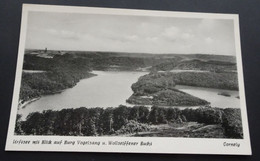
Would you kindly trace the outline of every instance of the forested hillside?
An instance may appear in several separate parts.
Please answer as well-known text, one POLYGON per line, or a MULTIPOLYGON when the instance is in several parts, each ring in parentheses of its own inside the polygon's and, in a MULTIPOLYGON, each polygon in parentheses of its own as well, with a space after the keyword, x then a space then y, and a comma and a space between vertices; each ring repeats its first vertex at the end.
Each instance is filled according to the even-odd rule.
POLYGON ((75 59, 70 55, 56 56, 52 59, 43 58, 30 55, 25 55, 24 64, 23 68, 29 70, 39 70, 44 72, 36 73, 29 73, 23 72, 22 77, 20 93, 20 105, 27 101, 32 99, 46 94, 50 94, 58 92, 65 89, 73 87, 81 79, 91 77, 95 75, 89 72, 91 71, 89 63, 81 59, 75 59))
MULTIPOLYGON (((233 138, 243 138, 240 111, 239 109, 223 109, 207 107, 195 109, 189 109, 181 110, 177 108, 165 108, 153 106, 150 111, 147 107, 139 106, 131 107, 122 106, 115 108, 85 108, 83 107, 75 109, 64 109, 60 111, 53 111, 49 110, 42 113, 36 112, 29 115, 26 121, 17 120, 16 129, 16 134, 23 135, 54 135, 91 136, 114 135, 128 134, 135 135, 139 133, 152 131, 155 125, 167 124, 169 125, 174 124, 183 125, 190 122, 197 122, 200 127, 209 127, 206 125, 217 125, 222 128, 224 136, 222 137, 233 138)), ((215 137, 199 130, 192 132, 190 130, 191 137, 215 137)))
POLYGON ((82 63, 96 70, 137 70, 138 68, 151 67, 151 71, 168 71, 177 68, 183 69, 184 68, 191 69, 189 68, 195 67, 201 70, 206 70, 206 68, 211 67, 207 70, 211 70, 211 71, 226 68, 236 70, 236 62, 234 56, 213 55, 199 54, 158 54, 136 53, 105 52, 91 51, 56 51, 50 50, 46 53, 41 50, 25 50, 25 56, 24 69, 48 69, 55 66, 55 62, 59 59, 67 60, 71 60, 76 59, 82 63), (42 59, 44 56, 49 57, 53 57, 53 59, 42 59), (49 66, 47 68, 46 64, 49 66), (44 60, 44 62, 41 61, 44 60))

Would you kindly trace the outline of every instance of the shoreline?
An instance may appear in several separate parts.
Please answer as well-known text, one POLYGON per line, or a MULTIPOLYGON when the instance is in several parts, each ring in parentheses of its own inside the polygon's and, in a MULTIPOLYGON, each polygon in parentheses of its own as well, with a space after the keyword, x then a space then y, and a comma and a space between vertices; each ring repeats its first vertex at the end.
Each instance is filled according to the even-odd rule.
POLYGON ((21 104, 20 102, 22 101, 20 99, 18 106, 18 110, 25 108, 26 106, 27 105, 35 101, 40 99, 41 97, 42 96, 38 97, 37 97, 24 102, 24 103, 21 104))
MULTIPOLYGON (((63 89, 58 91, 54 91, 49 93, 43 94, 41 96, 34 98, 28 100, 23 103, 20 102, 23 100, 19 100, 18 105, 18 110, 25 108, 27 107, 25 106, 33 102, 38 100, 43 96, 56 94, 61 93, 67 89, 70 89, 68 88, 65 89, 63 89)), ((87 79, 98 75, 94 73, 89 73, 92 75, 85 77, 87 78, 80 79, 73 87, 69 87, 72 88, 77 85, 77 84, 80 80, 87 79)))

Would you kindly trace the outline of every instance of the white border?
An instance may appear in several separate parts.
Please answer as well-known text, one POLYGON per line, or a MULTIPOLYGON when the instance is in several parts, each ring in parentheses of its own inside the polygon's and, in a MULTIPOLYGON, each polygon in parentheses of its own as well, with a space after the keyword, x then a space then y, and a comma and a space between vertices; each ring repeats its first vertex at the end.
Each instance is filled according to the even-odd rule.
POLYGON ((237 14, 224 14, 202 13, 177 12, 163 11, 138 10, 122 9, 97 8, 93 7, 79 7, 65 6, 43 5, 23 4, 19 49, 15 81, 12 104, 8 133, 5 151, 62 151, 85 152, 117 152, 140 153, 173 153, 206 154, 223 154, 250 155, 252 154, 251 149, 248 125, 243 76, 240 42, 239 27, 239 20, 237 14), (25 45, 28 11, 56 12, 73 13, 112 14, 119 15, 153 16, 191 18, 229 19, 234 21, 234 25, 237 65, 238 69, 239 87, 243 129, 244 139, 216 139, 194 138, 155 137, 92 137, 48 136, 22 136, 14 135, 14 130, 17 111, 21 78, 25 45), (138 142, 145 141, 152 142, 152 146, 114 146, 76 145, 72 146, 66 145, 40 145, 42 144, 34 145, 30 144, 30 145, 13 144, 13 140, 20 140, 20 139, 33 141, 34 140, 53 140, 51 141, 67 140, 78 141, 76 140, 95 141, 105 142, 110 141, 129 141, 138 142), (241 147, 227 147, 223 146, 223 142, 234 143, 239 143, 241 147))

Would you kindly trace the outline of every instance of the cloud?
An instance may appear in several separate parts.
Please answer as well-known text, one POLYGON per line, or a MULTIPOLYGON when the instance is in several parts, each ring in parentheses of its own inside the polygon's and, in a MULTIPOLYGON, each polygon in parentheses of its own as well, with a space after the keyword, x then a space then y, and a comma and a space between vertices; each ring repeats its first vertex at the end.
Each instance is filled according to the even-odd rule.
POLYGON ((139 37, 136 35, 128 35, 124 36, 124 40, 125 39, 128 41, 136 41, 139 37))
POLYGON ((171 40, 175 40, 179 37, 180 31, 180 29, 174 26, 170 26, 172 27, 165 28, 162 34, 161 35, 166 38, 171 40))
POLYGON ((206 39, 205 37, 205 41, 207 44, 211 44, 215 41, 210 37, 207 37, 206 39))
POLYGON ((195 36, 193 34, 187 33, 183 33, 181 36, 182 39, 191 39, 195 36))
POLYGON ((155 42, 159 40, 160 39, 156 36, 149 36, 145 38, 146 41, 151 42, 155 42))
POLYGON ((211 29, 215 28, 217 24, 216 21, 217 20, 211 19, 202 19, 198 26, 200 30, 204 31, 205 30, 213 31, 211 29))
POLYGON ((80 39, 81 34, 74 31, 64 30, 63 30, 47 29, 47 33, 51 34, 52 35, 60 38, 69 39, 73 39, 75 40, 80 39))

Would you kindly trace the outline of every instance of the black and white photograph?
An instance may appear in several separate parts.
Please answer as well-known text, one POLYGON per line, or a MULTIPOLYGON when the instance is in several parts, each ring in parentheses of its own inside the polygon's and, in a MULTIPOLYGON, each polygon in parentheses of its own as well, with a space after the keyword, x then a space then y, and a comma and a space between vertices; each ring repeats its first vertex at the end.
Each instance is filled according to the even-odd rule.
MULTIPOLYGON (((69 151, 73 151, 73 144, 83 145, 88 144, 88 151, 106 151, 135 152, 140 148, 140 152, 148 152, 173 153, 178 152, 187 153, 192 152, 188 147, 196 146, 197 142, 220 145, 231 149, 224 151, 216 147, 207 152, 206 147, 196 149, 201 153, 213 153, 250 154, 250 146, 247 121, 239 33, 238 16, 229 14, 167 12, 114 9, 34 5, 24 5, 15 87, 7 143, 7 149, 12 150, 18 149, 23 150, 22 146, 28 146, 24 150, 54 150, 38 146, 57 146, 51 138, 64 138, 59 142, 69 151), (31 140, 32 145, 28 145, 24 139, 34 138, 41 137, 38 145, 31 140), (167 150, 158 150, 157 142, 161 140, 164 145, 159 145, 167 150), (175 147, 182 143, 187 144, 177 152, 175 147), (98 148, 99 143, 107 147, 98 148), (83 141, 89 137, 91 141, 83 141), (42 138, 47 138, 45 144, 42 138), (125 146, 120 150, 121 145, 125 146)), ((84 151, 85 147, 75 148, 75 151, 84 151)))

